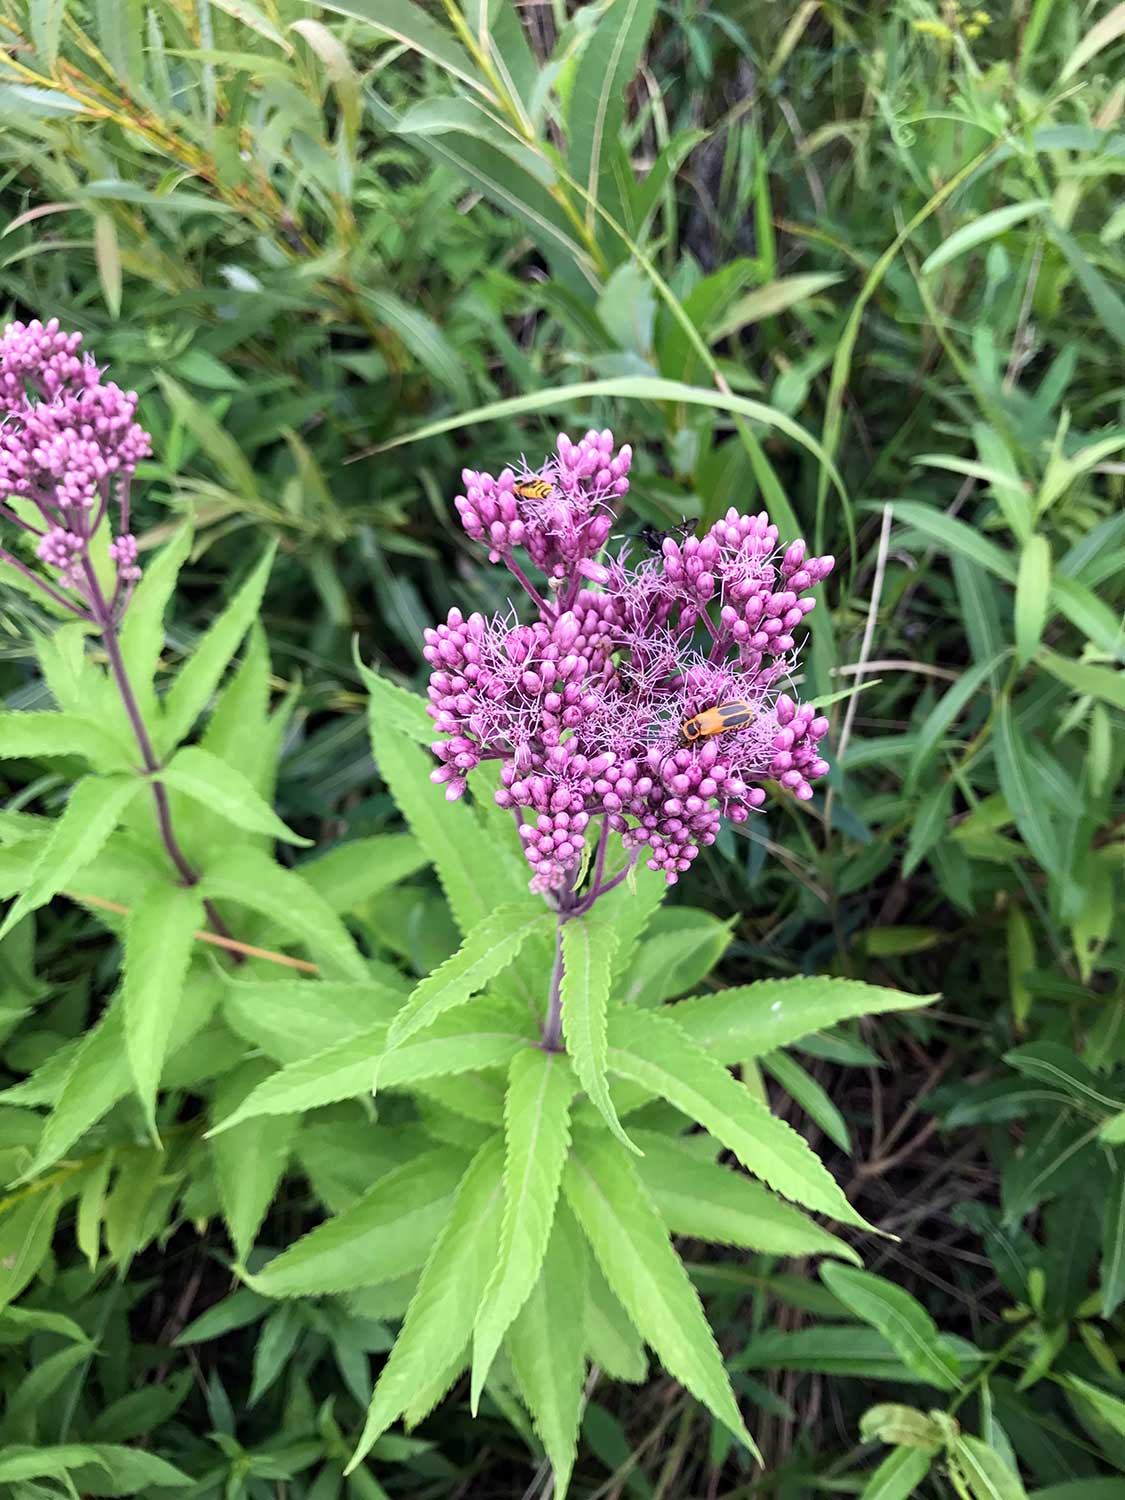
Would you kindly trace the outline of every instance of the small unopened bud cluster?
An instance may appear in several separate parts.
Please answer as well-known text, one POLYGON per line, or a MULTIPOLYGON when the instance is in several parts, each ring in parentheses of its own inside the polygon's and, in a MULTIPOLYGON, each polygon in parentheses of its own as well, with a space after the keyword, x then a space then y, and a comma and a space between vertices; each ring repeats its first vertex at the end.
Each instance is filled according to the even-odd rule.
POLYGON ((513 615, 491 619, 453 609, 446 622, 426 632, 424 653, 432 668, 429 711, 443 737, 432 746, 439 764, 432 777, 452 800, 464 794, 469 773, 487 759, 501 762, 496 802, 516 813, 535 891, 566 890, 573 883, 593 819, 620 833, 626 849, 647 851, 648 864, 674 882, 716 836, 723 818, 740 823, 765 802, 768 782, 804 801, 829 767, 818 750, 829 722, 777 689, 796 661, 797 632, 815 603, 807 592, 831 572, 832 557, 809 557, 801 540, 783 550, 769 517, 729 511, 703 537, 664 538, 656 555, 639 560, 604 554, 618 502, 628 492, 631 449, 615 450, 611 433, 590 431, 577 444, 560 434, 555 451, 537 472, 463 473, 465 491, 455 502, 466 532, 511 569, 536 605, 537 619, 521 625, 513 615), (710 712, 723 705, 737 708, 729 728, 710 712), (546 579, 546 587, 531 580, 517 551, 546 579))
POLYGON ((112 505, 118 525, 107 550, 116 567, 118 584, 110 609, 120 609, 139 573, 136 543, 128 528, 130 482, 139 461, 150 452, 150 437, 135 420, 137 396, 104 379, 91 357, 80 354, 81 334, 61 331, 56 318, 47 322, 11 323, 0 338, 0 398, 4 417, 0 432, 0 510, 8 521, 37 538, 35 552, 63 586, 79 594, 87 604, 96 605, 97 583, 88 557, 91 544, 112 505))

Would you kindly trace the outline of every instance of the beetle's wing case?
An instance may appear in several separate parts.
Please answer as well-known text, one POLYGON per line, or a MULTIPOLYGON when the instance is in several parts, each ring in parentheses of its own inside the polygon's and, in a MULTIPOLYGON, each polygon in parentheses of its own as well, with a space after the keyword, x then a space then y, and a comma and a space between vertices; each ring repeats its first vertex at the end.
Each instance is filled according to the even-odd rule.
POLYGON ((733 700, 720 706, 714 711, 720 716, 722 729, 733 729, 743 727, 753 721, 755 715, 749 704, 742 700, 733 700))

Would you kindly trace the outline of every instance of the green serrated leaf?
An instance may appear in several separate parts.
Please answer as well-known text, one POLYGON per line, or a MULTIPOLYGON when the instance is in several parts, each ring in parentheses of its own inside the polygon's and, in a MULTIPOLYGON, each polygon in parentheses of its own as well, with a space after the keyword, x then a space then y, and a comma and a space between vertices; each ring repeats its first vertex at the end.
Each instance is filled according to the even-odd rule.
POLYGON ((564 1173, 565 1192, 611 1288, 638 1329, 672 1375, 705 1406, 757 1458, 757 1449, 743 1422, 718 1349, 696 1293, 656 1211, 642 1185, 630 1155, 608 1135, 583 1134, 576 1142, 564 1173))
MULTIPOLYGON (((247 1121, 211 1144, 221 1205, 239 1261, 245 1261, 287 1166, 291 1147, 300 1121, 294 1117, 278 1119, 247 1121)), ((268 1063, 252 1058, 221 1080, 210 1107, 213 1119, 232 1113, 269 1071, 268 1063)))
POLYGON ((583 1311, 586 1305, 590 1253, 567 1205, 560 1203, 537 1281, 505 1339, 519 1388, 531 1412, 534 1424, 552 1465, 557 1500, 564 1500, 575 1460, 585 1372, 583 1311))
POLYGON ((563 973, 561 993, 563 1031, 569 1056, 580 1083, 613 1134, 629 1148, 635 1149, 618 1120, 607 1083, 607 1014, 614 956, 617 948, 617 936, 612 927, 586 918, 576 918, 564 924, 562 930, 563 973))
POLYGON ((155 1104, 157 1089, 194 945, 194 932, 206 925, 202 900, 196 888, 154 882, 131 911, 126 924, 122 1001, 126 1049, 132 1074, 151 1132, 156 1135, 155 1104))
POLYGON ((570 1141, 569 1115, 575 1080, 565 1056, 527 1047, 512 1059, 505 1102, 505 1140, 504 1207, 497 1260, 474 1327, 470 1407, 476 1413, 484 1383, 505 1334, 536 1284, 551 1235, 563 1167, 570 1141))
POLYGON ((941 1389, 959 1389, 962 1383, 958 1362, 939 1341, 939 1331, 926 1311, 908 1292, 885 1279, 855 1268, 826 1263, 820 1269, 821 1279, 849 1310, 877 1329, 897 1351, 905 1364, 921 1378, 941 1389))
POLYGON ((787 1198, 848 1223, 868 1227, 804 1139, 749 1094, 722 1065, 700 1047, 671 1018, 654 1012, 612 1011, 609 1026, 609 1062, 612 1072, 640 1084, 695 1120, 733 1151, 745 1168, 787 1198))
POLYGON ((461 1182, 453 1207, 426 1263, 397 1340, 376 1385, 361 1436, 347 1468, 353 1471, 389 1425, 408 1407, 417 1421, 426 1413, 416 1408, 418 1395, 425 1391, 427 1403, 439 1399, 442 1391, 434 1386, 453 1378, 469 1342, 477 1310, 495 1264, 503 1205, 503 1148, 499 1139, 493 1139, 479 1151, 461 1182))
POLYGON ((179 749, 159 774, 159 779, 201 805, 214 811, 234 826, 295 845, 309 846, 312 841, 294 833, 274 812, 242 773, 200 746, 186 746, 179 749))
POLYGON ((172 538, 147 564, 131 598, 121 627, 120 640, 121 655, 144 721, 148 724, 156 723, 157 700, 153 684, 164 641, 164 617, 181 569, 190 552, 193 538, 191 528, 185 525, 177 529, 172 538))

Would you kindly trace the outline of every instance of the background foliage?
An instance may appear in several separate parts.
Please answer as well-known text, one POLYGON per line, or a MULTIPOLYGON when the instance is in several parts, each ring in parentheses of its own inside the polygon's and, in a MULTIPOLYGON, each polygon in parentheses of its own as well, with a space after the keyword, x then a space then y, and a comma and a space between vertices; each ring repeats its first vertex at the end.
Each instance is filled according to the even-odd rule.
MULTIPOLYGON (((767 1464, 756 1480, 703 1409, 666 1379, 589 1388, 573 1492, 584 1496, 852 1492, 1102 1500, 1124 1473, 1125 1017, 1120 930, 1122 479, 1122 6, 1031 0, 983 14, 944 5, 741 4, 457 6, 34 1, 0 20, 0 288, 14 315, 56 314, 140 393, 156 456, 144 469, 139 515, 150 550, 190 513, 196 538, 170 617, 160 670, 175 671, 276 540, 276 560, 240 676, 272 726, 278 814, 318 847, 404 834, 371 758, 353 654, 419 681, 421 629, 454 604, 495 608, 503 591, 474 565, 451 508, 460 469, 541 452, 554 425, 610 424, 639 450, 629 521, 668 525, 758 503, 841 562, 816 615, 806 694, 872 684, 835 707, 831 791, 808 806, 781 804, 713 848, 666 910, 667 955, 690 952, 678 991, 800 973, 831 973, 945 998, 924 1014, 824 1032, 744 1072, 819 1147, 863 1215, 902 1240, 863 1244, 876 1289, 843 1266, 819 1282, 776 1259, 683 1246, 767 1464), (944 1337, 982 1352, 959 1388, 931 1362, 944 1337)), ((60 898, 3 938, 3 1155, 1 1370, 8 1401, 0 1475, 35 1492, 142 1493, 172 1463, 205 1493, 333 1495, 355 1436, 395 1306, 268 1301, 230 1275, 249 1243, 278 1248, 358 1190, 345 1158, 307 1123, 291 1168, 284 1143, 240 1222, 218 1153, 176 1122, 196 1074, 164 1080, 161 1153, 132 1101, 50 1136, 42 1111, 113 987, 119 956, 106 920, 60 898)), ((522 1407, 499 1391, 470 1426, 467 1389, 410 1439, 391 1435, 347 1482, 357 1494, 542 1493, 549 1479, 522 1407)), ((361 876, 347 917, 396 981, 429 971, 456 943, 438 886, 402 844, 385 890, 361 876)), ((29 598, 7 593, 2 674, 9 709, 45 708, 70 670, 61 645, 49 689, 32 645, 47 619, 29 598)), ((75 766, 37 753, 7 761, 6 837, 17 852, 23 814, 58 812, 75 766)), ((251 1060, 228 1078, 231 1102, 258 1082, 251 1060)))

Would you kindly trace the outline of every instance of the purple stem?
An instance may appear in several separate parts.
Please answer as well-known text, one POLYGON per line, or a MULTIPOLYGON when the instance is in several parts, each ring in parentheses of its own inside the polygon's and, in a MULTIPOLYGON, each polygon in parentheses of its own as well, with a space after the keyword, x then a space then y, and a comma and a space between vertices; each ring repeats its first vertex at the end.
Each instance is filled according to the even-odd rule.
POLYGON ((0 560, 12 567, 40 589, 46 595, 82 620, 89 620, 90 616, 86 612, 48 584, 33 571, 5 550, 0 549, 0 560))
POLYGON ((536 605, 546 616, 553 613, 553 607, 544 600, 518 564, 514 560, 510 554, 506 553, 503 558, 506 565, 536 605))
POLYGON ((38 537, 43 537, 45 532, 27 522, 6 505, 0 505, 0 517, 15 524, 24 530, 38 537))
MULTIPOLYGON (((132 688, 120 649, 116 620, 106 601, 87 551, 82 560, 91 599, 92 616, 101 633, 111 671, 141 754, 144 770, 152 778, 161 768, 132 688)), ((198 885, 199 876, 180 846, 174 831, 166 789, 162 781, 150 779, 160 836, 168 855, 185 887, 198 885)), ((233 936, 211 901, 205 899, 203 905, 210 925, 217 934, 228 939, 233 936)), ((241 955, 231 954, 236 962, 242 962, 241 955)))

